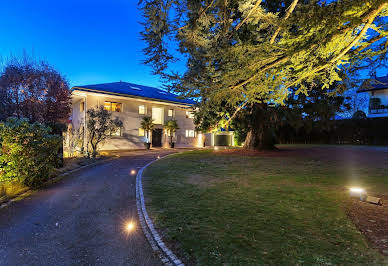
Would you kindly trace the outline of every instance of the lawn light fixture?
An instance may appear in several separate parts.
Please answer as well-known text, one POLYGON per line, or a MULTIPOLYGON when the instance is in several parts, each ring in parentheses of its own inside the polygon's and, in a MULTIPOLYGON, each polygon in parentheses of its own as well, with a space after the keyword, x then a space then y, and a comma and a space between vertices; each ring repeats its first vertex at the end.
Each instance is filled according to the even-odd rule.
POLYGON ((125 225, 125 231, 128 233, 130 233, 134 231, 135 227, 135 226, 134 222, 131 221, 129 222, 125 225))
POLYGON ((368 196, 365 190, 361 188, 357 187, 353 187, 349 189, 350 195, 352 197, 356 197, 363 201, 374 204, 378 205, 382 205, 382 203, 381 198, 370 196, 368 196))
POLYGON ((216 146, 215 145, 214 150, 218 151, 216 150, 219 150, 219 148, 220 147, 216 146))
POLYGON ((157 159, 160 159, 160 155, 159 156, 158 154, 157 159))
POLYGON ((131 170, 130 173, 131 175, 135 175, 136 174, 136 170, 131 170))
POLYGON ((349 189, 350 195, 352 197, 357 197, 362 201, 364 201, 366 199, 367 195, 365 190, 361 188, 357 187, 353 187, 349 189))

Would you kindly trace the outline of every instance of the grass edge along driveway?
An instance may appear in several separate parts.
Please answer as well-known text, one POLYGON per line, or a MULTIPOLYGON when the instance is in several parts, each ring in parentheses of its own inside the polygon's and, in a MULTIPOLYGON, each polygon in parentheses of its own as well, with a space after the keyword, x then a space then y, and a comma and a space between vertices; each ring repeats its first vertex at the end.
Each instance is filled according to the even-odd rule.
POLYGON ((220 152, 204 151, 196 151, 170 156, 155 163, 145 170, 144 185, 147 208, 164 239, 183 261, 189 264, 209 265, 214 264, 236 265, 271 264, 370 264, 383 263, 383 257, 370 247, 363 236, 345 214, 345 207, 348 200, 345 186, 354 181, 387 191, 387 183, 381 184, 385 169, 359 166, 351 170, 359 175, 356 181, 352 180, 343 162, 326 158, 287 155, 287 154, 255 156, 250 157, 220 152))

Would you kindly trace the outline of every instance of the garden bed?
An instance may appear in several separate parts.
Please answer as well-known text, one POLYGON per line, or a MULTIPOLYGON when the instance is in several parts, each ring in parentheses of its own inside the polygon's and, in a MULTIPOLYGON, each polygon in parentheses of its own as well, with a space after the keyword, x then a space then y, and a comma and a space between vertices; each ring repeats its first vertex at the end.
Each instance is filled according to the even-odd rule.
POLYGON ((144 185, 147 207, 156 225, 167 243, 185 263, 206 265, 211 264, 349 264, 371 264, 384 263, 386 259, 378 251, 384 254, 385 247, 378 244, 383 242, 383 238, 376 242, 372 238, 385 233, 381 228, 387 224, 383 221, 386 205, 381 208, 352 200, 348 194, 348 186, 361 186, 374 195, 384 195, 388 194, 387 172, 388 168, 386 160, 388 148, 380 147, 334 146, 306 146, 281 146, 281 151, 267 152, 244 152, 240 150, 206 151, 188 152, 160 160, 149 167, 144 174, 144 185), (378 233, 373 236, 365 228, 365 220, 375 220, 376 224, 368 230, 378 233))

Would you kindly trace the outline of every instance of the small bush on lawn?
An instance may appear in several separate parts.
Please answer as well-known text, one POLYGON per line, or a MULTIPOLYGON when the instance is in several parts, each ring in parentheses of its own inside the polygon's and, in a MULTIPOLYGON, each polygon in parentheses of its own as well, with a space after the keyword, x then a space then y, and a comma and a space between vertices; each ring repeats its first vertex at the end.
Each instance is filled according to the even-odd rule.
POLYGON ((29 123, 26 119, 9 118, 5 123, 0 123, 0 182, 19 182, 27 186, 35 187, 41 184, 48 179, 50 174, 57 162, 58 158, 58 150, 60 146, 61 138, 50 133, 51 129, 37 122, 33 123, 29 123))

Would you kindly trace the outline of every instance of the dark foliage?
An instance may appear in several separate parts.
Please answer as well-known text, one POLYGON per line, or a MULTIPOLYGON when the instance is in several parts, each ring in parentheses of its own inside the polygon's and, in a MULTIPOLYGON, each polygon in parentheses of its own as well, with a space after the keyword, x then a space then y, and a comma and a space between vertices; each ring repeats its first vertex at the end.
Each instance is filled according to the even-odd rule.
POLYGON ((66 123, 71 111, 71 102, 69 86, 65 78, 51 66, 44 62, 36 62, 27 58, 20 60, 12 60, 7 63, 0 75, 0 120, 5 121, 8 117, 26 118, 33 122, 39 122, 50 126, 59 132, 59 125, 66 123))

